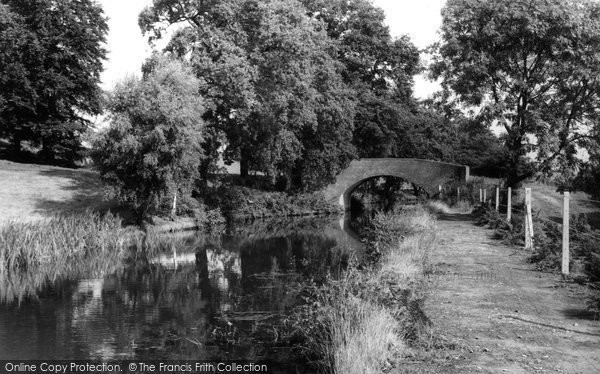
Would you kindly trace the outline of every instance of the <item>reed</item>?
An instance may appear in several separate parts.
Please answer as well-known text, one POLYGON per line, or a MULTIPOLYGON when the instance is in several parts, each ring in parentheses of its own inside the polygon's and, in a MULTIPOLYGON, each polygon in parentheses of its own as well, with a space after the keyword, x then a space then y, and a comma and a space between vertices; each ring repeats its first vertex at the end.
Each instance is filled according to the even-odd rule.
POLYGON ((89 211, 77 214, 62 214, 34 223, 11 221, 0 228, 0 299, 6 300, 19 299, 29 296, 35 296, 38 290, 49 280, 54 280, 65 275, 92 278, 100 277, 114 269, 119 263, 131 237, 130 233, 121 227, 121 219, 110 214, 102 215, 89 211))

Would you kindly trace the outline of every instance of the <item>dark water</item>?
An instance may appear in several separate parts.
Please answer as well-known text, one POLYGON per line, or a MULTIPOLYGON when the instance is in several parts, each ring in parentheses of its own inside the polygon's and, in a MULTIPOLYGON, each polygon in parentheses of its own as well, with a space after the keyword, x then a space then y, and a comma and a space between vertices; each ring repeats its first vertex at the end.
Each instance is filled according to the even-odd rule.
POLYGON ((235 228, 227 234, 212 236, 190 233, 167 239, 178 243, 177 249, 145 256, 127 256, 108 272, 87 276, 76 268, 41 281, 34 275, 20 277, 18 288, 13 280, 4 280, 0 289, 0 339, 0 359, 222 359, 270 359, 287 362, 290 342, 284 342, 283 327, 286 314, 298 303, 297 285, 309 279, 319 280, 328 275, 335 276, 358 247, 356 239, 342 228, 343 224, 337 220, 292 221, 277 223, 260 223, 235 228))

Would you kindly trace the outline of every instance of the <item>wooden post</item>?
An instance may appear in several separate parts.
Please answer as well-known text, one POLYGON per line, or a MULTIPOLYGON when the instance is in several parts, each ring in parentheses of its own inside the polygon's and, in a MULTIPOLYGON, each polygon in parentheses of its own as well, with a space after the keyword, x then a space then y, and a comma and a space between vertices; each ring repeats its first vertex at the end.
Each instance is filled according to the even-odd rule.
POLYGON ((441 201, 442 197, 442 187, 443 186, 439 185, 439 198, 441 201))
POLYGON ((511 210, 511 201, 512 197, 511 195, 512 191, 511 187, 508 188, 507 205, 507 222, 510 222, 511 220, 512 211, 511 210))
POLYGON ((568 276, 569 272, 569 208, 570 192, 566 191, 562 194, 564 195, 563 208, 563 219, 562 242, 562 273, 568 276))
POLYGON ((482 189, 480 187, 479 192, 479 202, 482 203, 483 201, 482 189))
POLYGON ((526 206, 525 225, 525 249, 529 249, 529 250, 533 249, 533 232, 531 202, 531 188, 525 188, 525 202, 526 206))
POLYGON ((460 187, 457 187, 457 202, 461 201, 460 200, 460 187))
POLYGON ((483 191, 483 201, 484 203, 487 202, 487 188, 484 188, 483 191))
POLYGON ((499 188, 497 185, 496 190, 496 205, 495 207, 496 211, 499 211, 499 188))

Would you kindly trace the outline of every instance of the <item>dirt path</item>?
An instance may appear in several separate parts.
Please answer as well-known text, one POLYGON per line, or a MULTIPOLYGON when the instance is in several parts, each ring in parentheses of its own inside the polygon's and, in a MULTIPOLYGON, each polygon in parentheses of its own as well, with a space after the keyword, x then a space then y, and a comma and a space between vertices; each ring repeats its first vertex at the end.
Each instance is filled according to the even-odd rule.
POLYGON ((439 244, 432 258, 436 271, 431 280, 431 292, 425 306, 425 312, 433 322, 433 331, 439 340, 456 348, 439 351, 445 353, 443 357, 430 358, 428 362, 417 365, 408 372, 470 373, 600 373, 600 322, 585 310, 585 289, 575 284, 562 282, 560 275, 537 272, 526 261, 526 255, 522 250, 508 247, 491 238, 492 230, 475 226, 467 215, 447 215, 439 219, 439 244))

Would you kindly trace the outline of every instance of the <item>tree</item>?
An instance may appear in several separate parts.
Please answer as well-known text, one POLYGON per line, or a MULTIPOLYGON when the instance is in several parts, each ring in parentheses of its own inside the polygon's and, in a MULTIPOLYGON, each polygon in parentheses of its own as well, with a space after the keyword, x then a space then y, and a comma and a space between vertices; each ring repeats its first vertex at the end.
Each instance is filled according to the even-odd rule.
POLYGON ((240 0, 224 2, 214 1, 199 2, 191 1, 155 0, 152 6, 141 13, 140 22, 142 29, 155 37, 161 37, 164 25, 179 23, 184 25, 173 37, 167 49, 182 58, 188 58, 201 82, 200 92, 213 103, 204 117, 212 130, 213 137, 204 143, 206 154, 214 156, 219 146, 226 145, 225 158, 229 161, 239 160, 243 178, 251 170, 263 172, 273 181, 283 177, 287 189, 294 187, 314 189, 332 179, 354 156, 351 140, 354 115, 353 92, 345 85, 341 77, 341 66, 334 60, 335 46, 324 32, 320 23, 309 18, 301 4, 294 0, 240 0))
POLYGON ((103 45, 108 28, 101 7, 92 0, 68 1, 44 0, 2 0, 0 7, 0 101, 0 135, 10 138, 16 152, 20 151, 22 141, 28 141, 37 146, 41 146, 45 157, 50 161, 72 162, 76 157, 81 145, 80 136, 91 126, 86 116, 100 113, 101 107, 100 74, 106 53, 103 45))
POLYGON ((482 107, 481 117, 487 124, 500 123, 507 132, 505 139, 508 155, 508 185, 514 186, 537 172, 551 169, 558 158, 573 159, 577 144, 588 136, 589 127, 597 122, 600 85, 600 4, 589 1, 539 0, 503 0, 492 2, 480 0, 449 0, 443 10, 442 39, 432 71, 433 77, 442 77, 444 89, 453 91, 463 104, 482 107), (527 155, 531 152, 537 153, 537 161, 527 164, 527 155))
POLYGON ((205 104, 198 94, 199 81, 188 66, 179 61, 164 57, 154 56, 145 63, 143 79, 130 78, 117 85, 112 93, 108 105, 111 127, 95 141, 93 156, 102 178, 112 189, 112 195, 133 206, 141 217, 171 201, 175 210, 177 196, 190 193, 192 185, 198 177, 198 169, 203 158, 201 147, 203 127, 202 116, 205 110, 205 104))
POLYGON ((345 82, 357 92, 357 104, 353 140, 360 157, 391 157, 398 141, 397 134, 399 128, 406 125, 406 121, 417 108, 412 96, 413 76, 420 71, 419 52, 407 36, 393 39, 385 22, 385 15, 382 9, 375 7, 369 0, 302 0, 310 16, 324 22, 328 35, 339 44, 337 58, 345 67, 343 74, 345 82))

